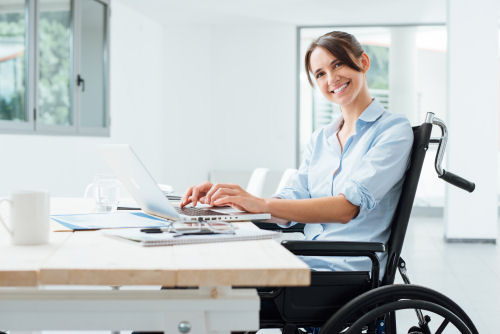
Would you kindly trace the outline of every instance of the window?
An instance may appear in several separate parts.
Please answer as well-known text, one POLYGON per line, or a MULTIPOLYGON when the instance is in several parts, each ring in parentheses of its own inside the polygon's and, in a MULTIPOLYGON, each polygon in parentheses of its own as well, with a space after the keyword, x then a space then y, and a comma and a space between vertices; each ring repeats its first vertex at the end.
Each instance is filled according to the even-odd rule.
POLYGON ((5 132, 31 132, 55 134, 109 135, 108 50, 109 4, 108 0, 9 0, 7 4, 0 4, 0 131, 5 132))

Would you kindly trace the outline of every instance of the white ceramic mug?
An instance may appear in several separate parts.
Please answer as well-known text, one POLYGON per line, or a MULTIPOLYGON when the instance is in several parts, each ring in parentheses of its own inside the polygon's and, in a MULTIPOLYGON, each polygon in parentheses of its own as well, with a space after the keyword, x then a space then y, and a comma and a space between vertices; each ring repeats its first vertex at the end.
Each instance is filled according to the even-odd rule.
POLYGON ((49 242, 49 234, 50 230, 49 217, 49 203, 50 201, 48 192, 44 191, 16 191, 11 193, 10 198, 4 198, 0 199, 0 205, 4 203, 10 204, 10 225, 6 221, 0 214, 0 221, 10 234, 12 243, 16 245, 28 245, 45 244, 49 242))

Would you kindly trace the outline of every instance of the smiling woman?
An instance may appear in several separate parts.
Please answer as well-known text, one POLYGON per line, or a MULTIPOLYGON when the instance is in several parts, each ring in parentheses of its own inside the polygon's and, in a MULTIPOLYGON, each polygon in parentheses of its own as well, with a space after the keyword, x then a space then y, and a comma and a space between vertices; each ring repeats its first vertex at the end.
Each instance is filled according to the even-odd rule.
MULTIPOLYGON (((341 112, 331 123, 316 130, 309 141, 299 170, 291 178, 289 184, 271 198, 261 198, 254 196, 235 184, 214 184, 207 182, 189 188, 182 200, 181 205, 203 203, 217 206, 228 205, 250 212, 269 213, 275 218, 272 222, 282 223, 286 226, 291 226, 297 222, 305 223, 304 233, 307 240, 358 241, 368 241, 386 243, 389 237, 389 225, 398 201, 413 139, 411 126, 404 116, 387 112, 377 100, 372 98, 368 90, 366 75, 370 67, 370 59, 354 36, 347 33, 334 31, 321 36, 311 43, 305 58, 306 69, 311 85, 314 81, 325 98, 339 105, 341 112)), ((322 257, 307 258, 303 260, 316 270, 368 270, 371 265, 368 259, 345 259, 322 257)), ((381 276, 385 267, 386 254, 380 254, 381 276)))

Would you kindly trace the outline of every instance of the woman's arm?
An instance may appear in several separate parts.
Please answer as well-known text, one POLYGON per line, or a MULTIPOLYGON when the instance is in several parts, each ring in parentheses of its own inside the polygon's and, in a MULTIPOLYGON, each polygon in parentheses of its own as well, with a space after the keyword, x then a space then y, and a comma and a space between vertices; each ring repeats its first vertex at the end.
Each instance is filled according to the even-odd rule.
POLYGON ((329 222, 347 223, 351 220, 356 217, 359 212, 359 207, 354 205, 350 202, 342 195, 337 196, 299 200, 281 199, 273 198, 269 199, 265 199, 267 210, 272 216, 277 217, 286 221, 294 221, 304 223, 329 222))
POLYGON ((353 219, 359 213, 359 207, 354 205, 347 200, 342 194, 337 196, 308 199, 281 199, 275 198, 265 199, 254 196, 250 194, 236 184, 215 184, 207 193, 205 199, 207 204, 218 206, 229 205, 245 211, 259 213, 269 213, 274 217, 282 219, 286 222, 293 221, 306 223, 325 222, 333 222, 346 223, 353 219))

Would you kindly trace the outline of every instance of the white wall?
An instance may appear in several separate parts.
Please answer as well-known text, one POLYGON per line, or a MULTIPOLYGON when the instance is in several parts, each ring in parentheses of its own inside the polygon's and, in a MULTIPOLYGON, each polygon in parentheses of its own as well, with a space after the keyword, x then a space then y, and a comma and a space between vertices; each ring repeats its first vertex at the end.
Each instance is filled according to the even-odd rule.
POLYGON ((498 18, 499 4, 497 0, 478 0, 473 7, 467 0, 448 0, 448 46, 447 63, 448 67, 447 122, 450 132, 447 159, 450 171, 473 180, 477 186, 476 190, 471 194, 450 186, 446 186, 445 220, 446 224, 445 237, 450 240, 477 239, 495 242, 498 237, 498 193, 497 186, 498 168, 497 164, 498 150, 499 71, 498 60, 498 18), (463 66, 477 55, 479 49, 481 53, 480 61, 476 62, 471 72, 467 73, 463 66), (469 85, 471 81, 481 83, 469 85))
POLYGON ((251 170, 257 167, 267 167, 271 169, 283 169, 295 166, 296 132, 296 32, 294 25, 286 24, 257 23, 253 25, 218 25, 213 27, 212 46, 212 67, 213 119, 212 152, 211 168, 219 170, 251 170))
POLYGON ((190 185, 199 183, 208 179, 211 162, 212 133, 211 126, 211 97, 212 93, 211 72, 211 27, 207 25, 166 25, 163 42, 165 51, 163 61, 165 69, 157 74, 165 77, 164 86, 160 94, 164 96, 164 108, 165 120, 162 126, 166 136, 165 157, 165 175, 169 175, 162 181, 173 185, 176 191, 182 192, 190 185))
POLYGON ((112 119, 111 130, 111 141, 119 143, 130 143, 158 182, 163 182, 167 163, 165 158, 167 135, 164 127, 167 117, 164 107, 164 78, 162 74, 164 66, 163 28, 160 23, 153 21, 133 10, 114 1, 112 11, 111 44, 111 115, 112 119))
MULTIPOLYGON (((295 76, 295 27, 288 24, 273 24, 257 22, 254 24, 242 24, 166 25, 164 32, 165 63, 165 85, 164 92, 166 121, 164 125, 169 142, 167 146, 168 158, 166 170, 168 177, 165 181, 173 185, 175 189, 182 192, 187 186, 199 183, 209 178, 209 172, 213 170, 226 171, 250 171, 257 167, 263 166, 278 170, 295 166, 296 111, 295 76)), ((233 182, 242 181, 236 178, 233 182)))
MULTIPOLYGON (((414 124, 419 124, 424 121, 425 116, 427 112, 433 112, 439 118, 446 122, 446 52, 421 49, 418 52, 416 68, 418 74, 416 87, 418 88, 419 102, 418 121, 414 124)), ((416 195, 415 204, 419 206, 425 206, 442 207, 444 204, 445 188, 445 182, 438 178, 434 166, 434 161, 437 148, 436 145, 431 145, 425 159, 416 195)), ((441 135, 440 130, 436 127, 434 130, 433 137, 438 137, 441 135)), ((443 168, 446 168, 446 161, 443 161, 443 168)), ((450 128, 450 133, 455 131, 450 128)))
POLYGON ((161 42, 163 33, 161 25, 114 1, 111 22, 111 119, 111 138, 99 138, 37 135, 22 135, 0 134, 0 151, 2 155, 0 166, 0 195, 7 194, 10 190, 22 188, 47 188, 54 196, 81 196, 85 186, 97 172, 109 171, 95 149, 98 144, 112 142, 127 142, 132 144, 157 178, 162 181, 165 171, 166 161, 163 149, 167 134, 163 132, 164 119, 161 69, 163 65, 163 46, 161 42))

